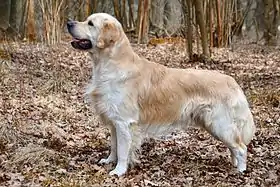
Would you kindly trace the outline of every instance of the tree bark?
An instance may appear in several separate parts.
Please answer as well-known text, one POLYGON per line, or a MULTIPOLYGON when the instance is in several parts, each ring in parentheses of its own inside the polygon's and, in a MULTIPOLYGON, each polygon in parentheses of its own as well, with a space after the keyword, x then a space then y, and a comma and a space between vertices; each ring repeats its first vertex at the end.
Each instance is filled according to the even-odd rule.
POLYGON ((184 10, 185 14, 185 20, 186 36, 187 36, 186 40, 187 52, 189 59, 189 61, 192 61, 193 59, 193 54, 192 37, 192 32, 191 15, 192 15, 191 10, 192 5, 191 0, 184 0, 183 3, 184 1, 184 6, 182 7, 186 10, 184 10))
POLYGON ((88 15, 92 14, 93 10, 92 5, 92 1, 90 0, 86 0, 85 4, 86 16, 90 16, 88 15))
POLYGON ((171 0, 167 1, 166 2, 164 10, 165 14, 164 18, 164 27, 167 33, 165 33, 169 36, 171 36, 173 35, 181 28, 182 12, 182 8, 181 4, 179 0, 174 0, 170 1, 171 0))
POLYGON ((212 31, 213 23, 213 19, 212 8, 213 10, 212 6, 213 8, 212 4, 213 5, 211 0, 209 0, 209 9, 208 13, 209 19, 209 31, 210 45, 210 49, 209 51, 211 56, 213 45, 213 29, 212 31))
POLYGON ((142 42, 145 43, 149 42, 148 41, 149 25, 149 18, 150 8, 151 0, 145 0, 144 5, 144 15, 143 30, 143 38, 142 42))
POLYGON ((1 2, 0 11, 0 29, 4 31, 9 27, 10 11, 11 4, 11 0, 6 0, 3 2, 1 2))
POLYGON ((203 10, 202 1, 196 0, 195 1, 194 0, 195 4, 196 19, 200 29, 201 34, 201 38, 203 53, 204 56, 208 58, 210 56, 209 52, 209 48, 207 38, 206 26, 205 22, 205 18, 203 10))
POLYGON ((138 33, 138 43, 147 43, 148 41, 149 23, 149 16, 150 2, 152 1, 148 0, 140 0, 138 6, 138 24, 137 29, 138 33))
POLYGON ((220 0, 216 0, 216 5, 215 3, 216 7, 216 11, 217 25, 217 37, 218 41, 217 43, 217 47, 220 47, 221 45, 221 41, 222 29, 221 22, 221 18, 220 11, 221 13, 220 8, 220 0))
POLYGON ((7 32, 8 36, 12 38, 19 38, 22 34, 20 31, 23 25, 22 19, 23 17, 23 11, 25 9, 21 7, 25 7, 23 5, 23 0, 11 0, 10 9, 10 14, 8 22, 9 23, 9 27, 7 28, 7 32))
POLYGON ((134 0, 128 0, 129 12, 129 27, 131 28, 135 27, 134 14, 134 0))
POLYGON ((128 30, 127 29, 127 25, 128 25, 127 21, 126 8, 126 0, 122 0, 122 9, 121 7, 122 15, 122 23, 124 31, 128 30))
POLYGON ((35 21, 34 12, 34 0, 28 0, 28 5, 27 18, 27 22, 25 27, 27 28, 26 35, 28 40, 31 41, 35 41, 36 39, 35 21))
POLYGON ((97 13, 97 10, 98 4, 97 0, 93 0, 92 3, 93 8, 92 9, 93 13, 97 13))
POLYGON ((121 21, 120 11, 119 0, 113 0, 114 10, 115 17, 120 21, 121 21))
POLYGON ((163 34, 164 28, 164 14, 165 0, 152 0, 151 4, 150 19, 150 27, 151 31, 155 32, 157 36, 161 36, 163 34))
POLYGON ((264 37, 266 45, 276 45, 276 39, 277 27, 277 23, 279 20, 279 16, 277 10, 275 6, 275 0, 264 0, 264 16, 265 26, 264 37))
POLYGON ((137 26, 136 30, 138 41, 136 42, 140 43, 141 36, 142 34, 141 35, 142 29, 143 15, 142 11, 143 13, 143 1, 145 0, 140 0, 138 1, 138 5, 137 20, 137 26))

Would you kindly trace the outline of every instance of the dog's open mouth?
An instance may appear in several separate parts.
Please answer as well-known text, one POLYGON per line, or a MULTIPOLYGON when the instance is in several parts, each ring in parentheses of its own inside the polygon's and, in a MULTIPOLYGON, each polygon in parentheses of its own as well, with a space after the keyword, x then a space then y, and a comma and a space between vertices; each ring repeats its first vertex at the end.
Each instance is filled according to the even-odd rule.
POLYGON ((71 45, 76 49, 84 50, 91 49, 92 47, 92 42, 90 40, 86 39, 79 39, 75 38, 71 41, 71 45))

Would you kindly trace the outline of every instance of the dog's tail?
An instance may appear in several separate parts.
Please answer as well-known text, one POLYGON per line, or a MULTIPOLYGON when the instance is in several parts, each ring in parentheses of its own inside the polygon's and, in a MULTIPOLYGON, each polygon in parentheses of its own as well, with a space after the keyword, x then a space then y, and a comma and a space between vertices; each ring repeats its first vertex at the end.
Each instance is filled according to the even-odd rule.
POLYGON ((253 119, 253 117, 250 111, 248 111, 248 115, 246 119, 243 121, 243 125, 242 125, 240 130, 241 136, 242 139, 244 144, 248 145, 253 138, 253 137, 255 133, 256 129, 253 119))

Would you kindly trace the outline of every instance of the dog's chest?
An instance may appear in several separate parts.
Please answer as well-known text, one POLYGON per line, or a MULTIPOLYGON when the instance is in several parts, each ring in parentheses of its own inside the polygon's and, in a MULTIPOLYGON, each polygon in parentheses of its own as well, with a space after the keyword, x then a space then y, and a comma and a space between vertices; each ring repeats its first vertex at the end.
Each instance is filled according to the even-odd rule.
POLYGON ((125 93, 124 87, 122 86, 124 77, 124 73, 114 71, 110 72, 105 69, 101 71, 97 71, 93 72, 92 80, 91 81, 88 88, 87 93, 95 109, 98 114, 113 115, 117 113, 118 113, 118 109, 120 104, 122 103, 125 93))

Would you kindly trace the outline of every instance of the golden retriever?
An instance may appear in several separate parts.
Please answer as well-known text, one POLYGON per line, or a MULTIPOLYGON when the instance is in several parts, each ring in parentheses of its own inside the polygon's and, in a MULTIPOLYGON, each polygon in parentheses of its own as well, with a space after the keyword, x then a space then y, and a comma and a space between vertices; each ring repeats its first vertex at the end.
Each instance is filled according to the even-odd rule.
POLYGON ((205 70, 169 68, 154 62, 149 61, 137 55, 133 50, 120 22, 111 15, 104 13, 95 13, 88 17, 84 22, 70 21, 66 25, 73 38, 71 44, 74 48, 88 52, 94 63, 92 78, 86 93, 90 99, 93 107, 110 130, 111 134, 111 151, 107 158, 101 159, 99 163, 105 163, 116 162, 116 167, 108 174, 120 176, 126 173, 129 165, 137 160, 136 151, 140 148, 142 139, 148 136, 152 136, 172 131, 177 128, 185 130, 190 126, 197 126, 205 130, 218 140, 222 141, 229 149, 231 153, 232 162, 239 172, 246 170, 247 146, 255 134, 255 127, 252 115, 246 98, 241 88, 232 77, 215 71, 205 70))

